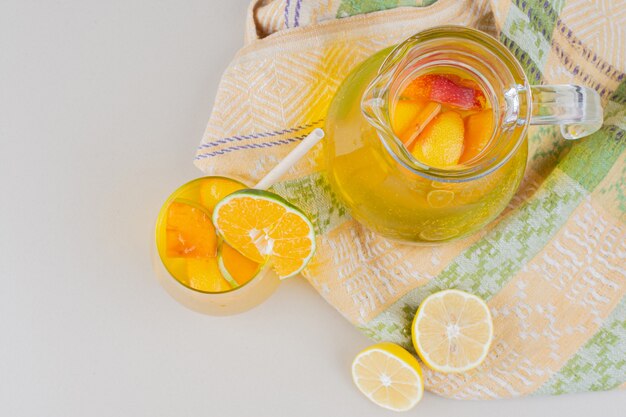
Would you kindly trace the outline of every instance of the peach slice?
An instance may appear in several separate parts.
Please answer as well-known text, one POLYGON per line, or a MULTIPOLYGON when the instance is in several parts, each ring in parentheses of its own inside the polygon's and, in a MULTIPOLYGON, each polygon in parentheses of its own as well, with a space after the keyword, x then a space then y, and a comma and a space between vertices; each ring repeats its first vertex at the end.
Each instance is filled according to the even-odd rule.
POLYGON ((458 163, 463 163, 472 159, 478 155, 486 148, 494 130, 494 119, 492 109, 487 109, 469 116, 465 120, 465 136, 464 151, 458 163))
POLYGON ((429 166, 437 168, 445 168, 457 164, 463 152, 464 140, 464 125, 463 120, 459 114, 453 111, 446 111, 436 116, 417 138, 412 151, 412 155, 419 161, 429 166))
POLYGON ((434 102, 428 102, 420 111, 412 122, 408 130, 405 132, 404 137, 401 138, 408 150, 419 135, 426 127, 441 111, 441 104, 434 102))
POLYGON ((428 74, 415 78, 404 91, 403 96, 414 99, 430 100, 456 107, 463 110, 476 109, 481 109, 485 107, 486 101, 484 94, 479 89, 466 86, 468 81, 462 80, 461 82, 460 77, 449 74, 428 74))
POLYGON ((400 100, 395 103, 392 116, 392 127, 395 135, 401 139, 409 128, 416 117, 420 112, 421 108, 424 106, 425 102, 421 100, 414 101, 400 100))
POLYGON ((217 237, 216 232, 211 220, 211 214, 203 207, 193 202, 181 199, 176 199, 169 206, 167 215, 166 236, 166 244, 167 256, 182 258, 205 258, 216 257, 217 253, 217 237))

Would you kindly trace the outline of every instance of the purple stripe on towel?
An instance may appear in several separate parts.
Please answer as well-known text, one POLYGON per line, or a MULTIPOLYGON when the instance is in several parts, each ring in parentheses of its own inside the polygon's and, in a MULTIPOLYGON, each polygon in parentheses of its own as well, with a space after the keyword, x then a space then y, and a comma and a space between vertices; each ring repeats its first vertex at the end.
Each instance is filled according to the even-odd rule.
POLYGON ((198 150, 217 146, 231 142, 242 141, 252 139, 271 137, 280 135, 288 133, 293 133, 313 126, 320 123, 325 119, 319 119, 319 120, 303 125, 292 128, 268 132, 264 132, 254 133, 246 135, 241 135, 228 137, 216 140, 217 141, 205 143, 198 146, 198 150))
POLYGON ((303 0, 297 0, 295 12, 295 27, 298 27, 299 25, 299 21, 300 9, 302 1, 303 0))
POLYGON ((297 137, 291 138, 283 139, 273 142, 266 142, 258 144, 256 143, 250 143, 248 144, 235 146, 212 152, 196 156, 195 159, 198 160, 221 155, 235 151, 249 149, 256 149, 267 148, 301 141, 308 135, 302 135, 297 137))
POLYGON ((285 23, 285 27, 288 28, 289 28, 289 12, 290 0, 286 0, 286 4, 284 12, 285 23))

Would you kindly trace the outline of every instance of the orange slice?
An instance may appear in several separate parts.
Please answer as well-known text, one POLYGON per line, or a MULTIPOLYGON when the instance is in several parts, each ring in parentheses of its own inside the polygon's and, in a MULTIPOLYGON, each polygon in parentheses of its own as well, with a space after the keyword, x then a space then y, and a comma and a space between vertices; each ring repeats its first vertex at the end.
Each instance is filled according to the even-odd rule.
POLYGON ((487 109, 475 114, 469 115, 465 121, 465 132, 464 151, 458 163, 463 163, 472 159, 481 153, 487 146, 494 130, 494 119, 492 109, 487 109))
POLYGON ((439 168, 444 168, 457 164, 463 152, 464 140, 464 125, 463 120, 459 114, 453 111, 448 111, 438 114, 432 121, 422 132, 417 138, 412 151, 412 155, 419 161, 429 166, 439 168))
POLYGON ((211 216, 209 212, 201 206, 193 202, 181 199, 176 199, 168 207, 166 226, 166 250, 167 256, 183 258, 207 258, 216 256, 217 244, 217 239, 216 232, 211 220, 211 216))
POLYGON ((218 267, 218 263, 216 258, 209 258, 205 259, 187 259, 187 273, 189 286, 192 288, 200 291, 213 293, 227 291, 233 288, 222 275, 218 267))
POLYGON ((259 263, 247 258, 229 245, 223 242, 218 253, 218 265, 221 273, 230 284, 235 287, 245 284, 257 275, 260 271, 262 265, 259 263))
POLYGON ((221 177, 211 177, 206 179, 201 183, 200 190, 200 201, 202 205, 212 212, 217 203, 230 194, 236 191, 241 190, 246 188, 246 186, 238 181, 229 178, 221 177))
POLYGON ((309 219, 297 208, 275 194, 266 191, 256 190, 240 190, 228 196, 218 203, 213 212, 213 221, 220 236, 231 246, 247 258, 260 263, 269 261, 280 278, 287 278, 300 272, 307 264, 312 257, 315 250, 315 235, 313 226, 309 219))

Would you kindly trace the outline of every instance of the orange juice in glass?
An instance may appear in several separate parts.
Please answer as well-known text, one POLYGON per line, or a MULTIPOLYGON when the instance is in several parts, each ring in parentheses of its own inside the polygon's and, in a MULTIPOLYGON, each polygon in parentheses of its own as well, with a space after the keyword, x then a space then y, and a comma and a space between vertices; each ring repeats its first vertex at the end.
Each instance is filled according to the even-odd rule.
POLYGON ((261 303, 271 295, 279 284, 279 278, 270 268, 245 257, 218 237, 211 218, 213 210, 218 202, 231 193, 246 188, 241 182, 229 178, 219 177, 205 177, 188 182, 175 191, 166 201, 159 212, 155 233, 156 243, 155 247, 154 266, 159 282, 170 295, 182 304, 198 312, 213 315, 228 315, 245 311, 261 303))

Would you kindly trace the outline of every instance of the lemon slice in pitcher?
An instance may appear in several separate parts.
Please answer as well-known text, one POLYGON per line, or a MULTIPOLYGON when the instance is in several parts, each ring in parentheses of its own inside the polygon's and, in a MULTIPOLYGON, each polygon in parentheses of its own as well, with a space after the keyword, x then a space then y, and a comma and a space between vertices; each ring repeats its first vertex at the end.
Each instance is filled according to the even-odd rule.
POLYGON ((407 351, 394 343, 379 343, 364 350, 357 355, 352 364, 352 374, 354 382, 359 390, 372 401, 382 407, 395 411, 405 411, 414 407, 422 399, 424 386, 421 368, 417 360, 407 351))
POLYGON ((312 223, 300 210, 277 195, 266 191, 247 189, 228 195, 215 206, 213 213, 213 222, 220 236, 233 248, 245 257, 263 265, 268 260, 281 279, 293 276, 303 270, 315 252, 315 235, 312 223))
POLYGON ((487 304, 477 296, 458 290, 444 290, 431 295, 424 300, 419 307, 412 324, 412 340, 416 351, 427 366, 434 370, 446 373, 454 373, 468 371, 480 365, 487 355, 493 336, 493 327, 491 315, 487 304))

